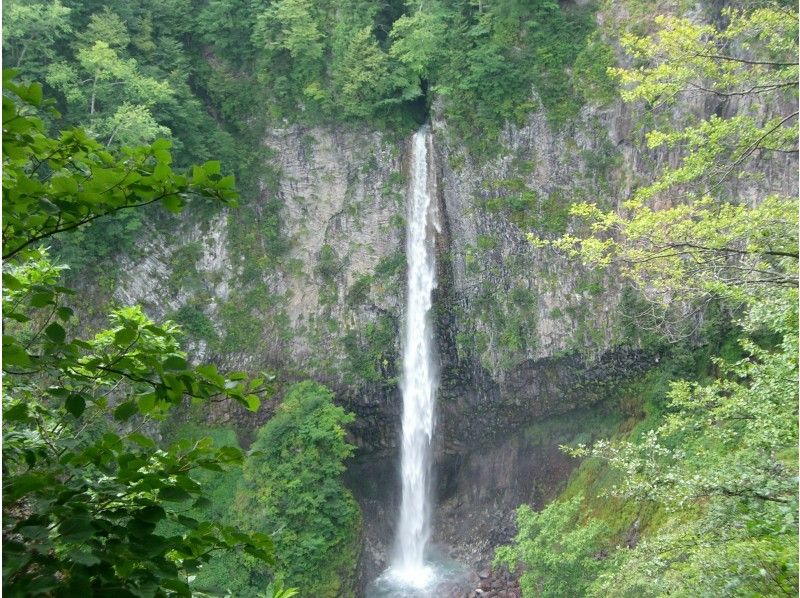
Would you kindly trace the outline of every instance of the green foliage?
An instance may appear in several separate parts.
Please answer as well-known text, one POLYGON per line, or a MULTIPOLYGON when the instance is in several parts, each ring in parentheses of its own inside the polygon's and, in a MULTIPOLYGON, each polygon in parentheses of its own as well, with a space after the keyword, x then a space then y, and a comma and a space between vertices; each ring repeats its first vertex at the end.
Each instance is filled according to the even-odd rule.
POLYGON ((182 288, 191 289, 197 291, 200 281, 196 265, 202 254, 202 244, 199 242, 190 242, 176 249, 173 253, 170 262, 172 266, 170 273, 169 287, 172 292, 179 292, 182 288))
POLYGON ((9 1, 3 4, 3 43, 7 65, 28 70, 37 77, 42 77, 46 66, 56 57, 56 43, 71 33, 72 28, 69 19, 71 10, 56 0, 52 2, 25 2, 9 1))
POLYGON ((340 262, 332 246, 325 244, 321 248, 318 254, 318 261, 315 269, 315 273, 322 278, 325 282, 332 283, 341 270, 340 262))
POLYGON ((449 51, 445 53, 446 61, 440 70, 435 89, 448 100, 446 110, 453 124, 467 141, 476 149, 489 151, 505 121, 517 121, 532 109, 530 90, 534 87, 552 124, 559 126, 578 112, 580 101, 573 91, 569 70, 592 28, 591 10, 573 7, 564 8, 552 0, 538 0, 532 3, 504 2, 489 5, 484 11, 474 12, 468 16, 449 16, 452 21, 447 39, 449 51))
POLYGON ((571 201, 562 190, 556 190, 544 197, 528 186, 522 177, 494 180, 488 185, 493 192, 491 196, 481 201, 481 206, 489 212, 497 212, 505 215, 510 222, 523 229, 532 229, 546 233, 555 233, 562 234, 566 231, 569 220, 571 201))
POLYGON ((519 582, 525 596, 569 597, 583 595, 592 579, 601 569, 603 564, 597 554, 601 546, 601 539, 606 530, 604 524, 596 520, 581 526, 575 525, 580 516, 583 497, 577 496, 568 500, 553 502, 538 513, 523 504, 517 511, 517 521, 518 533, 512 546, 501 547, 497 552, 494 561, 495 566, 506 564, 513 570, 520 564, 526 566, 519 582))
POLYGON ((211 320, 203 311, 199 305, 187 304, 180 308, 170 316, 191 338, 204 340, 213 342, 218 340, 218 334, 211 320))
POLYGON ((380 279, 389 279, 403 272, 406 266, 406 255, 399 251, 391 255, 382 257, 379 261, 375 269, 374 276, 380 279))
POLYGON ((356 32, 348 44, 338 65, 333 82, 336 93, 336 98, 346 116, 361 119, 367 119, 373 115, 390 94, 389 81, 389 57, 379 46, 369 26, 356 32))
POLYGON ((494 371, 511 369, 526 358, 535 345, 537 321, 538 299, 535 293, 526 287, 517 285, 508 289, 496 288, 486 283, 483 290, 473 299, 472 312, 475 320, 470 326, 476 326, 479 322, 481 330, 471 333, 463 332, 457 340, 459 352, 466 355, 470 354, 479 357, 486 368, 494 371))
POLYGON ((372 281, 372 276, 368 275, 361 275, 348 290, 346 298, 348 306, 353 307, 366 303, 369 298, 369 294, 372 281))
POLYGON ((604 42, 596 30, 588 38, 588 42, 576 57, 574 65, 574 85, 576 92, 580 94, 586 102, 602 105, 608 104, 617 97, 617 87, 615 82, 609 74, 609 69, 616 67, 616 57, 613 47, 604 42))
POLYGON ((739 111, 725 118, 715 115, 679 128, 664 128, 647 133, 650 148, 683 146, 686 155, 676 168, 666 168, 652 184, 639 188, 624 205, 626 212, 617 213, 589 203, 574 204, 571 210, 584 224, 584 228, 552 242, 538 241, 544 245, 550 244, 589 264, 604 266, 612 262, 654 303, 663 298, 673 306, 706 302, 717 295, 733 304, 751 302, 772 294, 772 288, 797 284, 797 198, 772 193, 750 204, 728 195, 732 178, 760 177, 756 156, 793 151, 797 144, 797 128, 789 124, 797 115, 786 107, 797 103, 797 91, 792 81, 797 79, 795 17, 782 10, 764 8, 748 12, 728 11, 729 25, 721 31, 683 19, 660 17, 656 21, 661 29, 646 38, 626 37, 624 42, 637 59, 650 66, 627 69, 612 69, 625 88, 621 94, 629 101, 643 100, 668 109, 680 95, 698 90, 719 95, 743 95, 748 98, 739 111), (724 54, 731 43, 751 44, 756 57, 741 58, 724 54), (651 207, 670 196, 681 198, 662 210, 651 207))
POLYGON ((187 507, 207 501, 204 489, 189 474, 199 468, 218 472, 242 463, 242 453, 233 447, 215 447, 209 438, 194 442, 179 441, 161 448, 142 431, 150 420, 163 418, 171 408, 189 398, 198 402, 233 400, 255 411, 266 388, 263 380, 250 379, 243 373, 220 374, 213 365, 191 366, 179 346, 177 325, 154 323, 137 307, 117 308, 109 316, 109 327, 85 339, 75 333, 80 328, 70 304, 81 300, 59 282, 63 267, 54 265, 40 243, 119 210, 159 201, 178 211, 189 192, 230 202, 235 198, 231 180, 220 176, 217 164, 195 167, 192 176, 174 174, 167 142, 114 155, 76 128, 55 139, 44 135, 42 121, 33 115, 43 98, 39 85, 19 85, 5 75, 3 150, 4 241, 3 292, 3 593, 11 597, 91 594, 190 596, 189 579, 217 551, 243 551, 264 563, 271 561, 272 541, 262 533, 246 534, 222 522, 188 516, 187 507))
POLYGON ((381 382, 385 384, 393 384, 397 381, 392 377, 392 372, 396 349, 397 329, 394 321, 391 316, 383 314, 374 322, 367 323, 360 332, 350 331, 341 339, 347 358, 347 363, 352 373, 360 379, 370 382, 381 382))
POLYGON ((784 382, 797 371, 797 322, 796 295, 762 303, 751 311, 744 323, 746 332, 754 333, 766 328, 783 334, 779 346, 761 347, 747 337, 740 339, 746 358, 731 363, 716 359, 720 376, 706 385, 677 380, 669 391, 670 410, 660 426, 636 443, 596 443, 592 452, 628 474, 614 492, 621 496, 658 501, 670 510, 692 514, 681 526, 667 526, 633 553, 622 556, 621 570, 600 583, 604 588, 627 584, 642 585, 642 568, 646 568, 650 585, 657 581, 652 576, 658 570, 657 585, 662 593, 683 587, 704 588, 707 593, 716 593, 727 587, 738 587, 738 591, 771 594, 797 586, 796 448, 797 442, 797 422, 794 408, 798 399, 796 385, 784 382), (679 569, 670 564, 678 554, 683 562, 679 569))
POLYGON ((248 528, 271 532, 276 548, 276 570, 279 578, 300 588, 302 596, 315 597, 335 596, 348 593, 351 582, 351 569, 355 561, 360 528, 360 514, 357 504, 339 479, 344 469, 343 461, 352 454, 353 447, 345 441, 345 427, 354 417, 332 403, 333 395, 328 389, 314 382, 307 381, 292 386, 272 419, 260 430, 245 464, 243 482, 237 497, 237 509, 248 528))

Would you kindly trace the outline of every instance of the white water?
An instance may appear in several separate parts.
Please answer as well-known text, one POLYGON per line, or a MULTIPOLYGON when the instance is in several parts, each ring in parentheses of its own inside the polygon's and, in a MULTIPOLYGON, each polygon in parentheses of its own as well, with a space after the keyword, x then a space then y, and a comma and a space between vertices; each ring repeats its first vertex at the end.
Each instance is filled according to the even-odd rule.
POLYGON ((433 336, 431 316, 432 292, 436 284, 434 242, 433 234, 436 227, 436 207, 432 200, 432 182, 429 178, 429 158, 430 134, 426 126, 414 134, 406 246, 408 279, 402 379, 401 384, 403 399, 401 476, 402 480, 402 500, 396 540, 395 556, 387 575, 403 585, 422 589, 434 578, 434 568, 425 562, 426 548, 431 534, 430 511, 431 449, 436 391, 438 384, 436 367, 433 354, 433 336))

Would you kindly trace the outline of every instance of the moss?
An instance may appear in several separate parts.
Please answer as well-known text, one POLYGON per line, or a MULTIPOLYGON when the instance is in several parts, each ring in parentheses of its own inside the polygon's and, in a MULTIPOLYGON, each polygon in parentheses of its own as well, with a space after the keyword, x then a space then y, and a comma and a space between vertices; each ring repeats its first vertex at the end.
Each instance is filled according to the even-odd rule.
POLYGON ((221 351, 234 353, 253 352, 257 349, 260 343, 262 331, 264 327, 263 323, 255 316, 251 310, 245 309, 234 299, 223 304, 220 309, 220 317, 223 323, 225 334, 221 344, 221 351))
POLYGON ((549 194, 541 203, 541 219, 536 227, 544 232, 556 234, 562 234, 566 232, 570 217, 569 213, 572 202, 563 190, 556 190, 549 194))
POLYGON ((347 366, 350 374, 355 378, 370 382, 381 382, 387 385, 396 384, 393 369, 396 351, 397 328, 394 319, 388 315, 382 315, 373 323, 368 323, 359 330, 349 330, 341 340, 347 359, 347 366))
POLYGON ((397 252, 381 258, 375 268, 374 275, 376 279, 387 280, 396 276, 404 272, 406 265, 406 258, 404 252, 398 251, 397 252))
POLYGON ((202 280, 197 270, 196 265, 202 255, 202 244, 199 242, 190 242, 176 249, 173 253, 170 260, 171 269, 167 283, 169 290, 173 293, 178 293, 181 289, 196 290, 200 287, 202 280))
POLYGON ((191 338, 202 339, 213 343, 219 340, 219 336, 210 318, 205 314, 200 306, 196 304, 188 304, 183 306, 168 316, 172 320, 181 325, 183 329, 191 338))
POLYGON ((336 275, 340 272, 341 266, 336 254, 332 246, 325 244, 321 248, 317 256, 317 264, 314 272, 326 282, 333 282, 336 275))
POLYGON ((498 244, 496 237, 489 235, 482 234, 477 236, 477 247, 479 251, 489 251, 496 248, 498 244))
POLYGON ((346 300, 348 307, 353 307, 367 303, 369 296, 372 279, 371 275, 364 274, 359 277, 347 291, 346 300))

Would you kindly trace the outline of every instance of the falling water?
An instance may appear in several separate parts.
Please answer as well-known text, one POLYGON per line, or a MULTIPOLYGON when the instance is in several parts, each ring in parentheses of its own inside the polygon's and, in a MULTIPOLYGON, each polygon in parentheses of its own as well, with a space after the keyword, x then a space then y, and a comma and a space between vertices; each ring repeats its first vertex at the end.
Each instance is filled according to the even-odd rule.
POLYGON ((433 231, 436 226, 436 207, 433 203, 428 159, 430 139, 428 128, 424 127, 414 134, 406 250, 408 270, 407 302, 404 338, 403 372, 401 386, 403 398, 402 439, 402 500, 396 540, 396 553, 392 565, 393 575, 411 586, 422 587, 428 582, 433 572, 424 560, 426 547, 430 537, 430 508, 429 499, 431 464, 431 444, 434 425, 434 407, 437 384, 437 374, 432 351, 433 339, 431 316, 432 292, 436 284, 433 231))

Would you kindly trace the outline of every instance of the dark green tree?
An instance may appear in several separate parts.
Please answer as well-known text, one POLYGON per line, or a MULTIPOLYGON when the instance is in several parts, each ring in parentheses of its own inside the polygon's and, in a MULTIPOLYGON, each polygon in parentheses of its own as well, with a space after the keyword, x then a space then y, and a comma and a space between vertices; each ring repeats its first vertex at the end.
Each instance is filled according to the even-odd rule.
POLYGON ((351 581, 348 577, 355 562, 360 525, 360 514, 357 504, 342 482, 343 463, 352 453, 354 447, 346 442, 345 426, 355 418, 333 403, 333 392, 314 382, 306 381, 295 385, 290 389, 275 415, 260 431, 244 466, 244 478, 237 499, 242 524, 252 529, 271 532, 276 548, 276 572, 287 584, 299 587, 304 597, 333 597, 345 593, 351 581))

